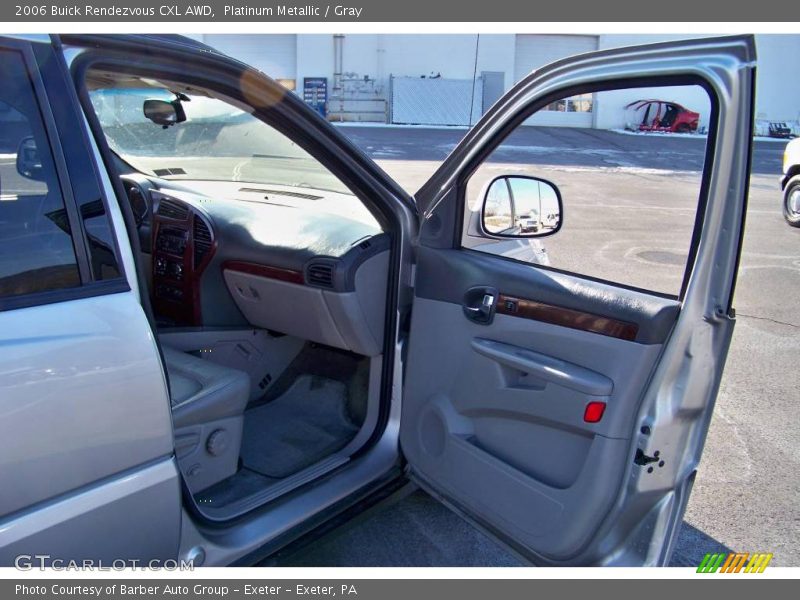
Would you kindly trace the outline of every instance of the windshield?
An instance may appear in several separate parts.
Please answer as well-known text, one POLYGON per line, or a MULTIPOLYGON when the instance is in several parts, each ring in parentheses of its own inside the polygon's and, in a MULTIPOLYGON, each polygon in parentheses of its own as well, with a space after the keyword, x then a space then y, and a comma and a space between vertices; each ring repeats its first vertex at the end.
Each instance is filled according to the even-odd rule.
POLYGON ((145 174, 171 179, 228 181, 308 187, 345 193, 351 192, 317 160, 281 133, 249 114, 221 100, 202 96, 190 96, 182 102, 187 121, 166 128, 144 117, 143 104, 146 99, 176 100, 170 91, 152 88, 136 89, 96 89, 89 94, 111 149, 135 169, 145 174))

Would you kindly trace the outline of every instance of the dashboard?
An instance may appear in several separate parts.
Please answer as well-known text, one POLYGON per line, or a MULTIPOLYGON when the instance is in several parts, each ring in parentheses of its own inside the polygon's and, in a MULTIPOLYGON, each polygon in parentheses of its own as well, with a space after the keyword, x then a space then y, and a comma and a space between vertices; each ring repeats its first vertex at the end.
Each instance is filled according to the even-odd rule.
POLYGON ((213 230, 207 219, 190 205, 157 191, 151 191, 150 196, 154 207, 152 257, 152 285, 154 306, 157 316, 171 320, 177 325, 197 326, 202 324, 201 293, 202 275, 216 248, 213 230))
POLYGON ((371 356, 381 353, 389 261, 389 237, 354 196, 322 190, 272 185, 264 186, 234 182, 177 182, 126 174, 122 179, 136 220, 144 260, 149 264, 152 305, 160 327, 258 327, 371 356))

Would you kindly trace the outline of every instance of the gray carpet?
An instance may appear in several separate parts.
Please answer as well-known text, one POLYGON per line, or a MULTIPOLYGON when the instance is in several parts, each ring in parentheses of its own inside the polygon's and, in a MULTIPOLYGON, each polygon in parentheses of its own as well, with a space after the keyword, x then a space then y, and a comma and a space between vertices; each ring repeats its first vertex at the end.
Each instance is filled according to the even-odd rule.
POLYGON ((401 567, 431 566, 440 567, 491 566, 520 566, 520 560, 467 522, 422 491, 417 491, 404 499, 376 513, 354 526, 347 527, 277 563, 278 566, 313 567, 401 567))
MULTIPOLYGON (((291 555, 266 565, 305 567, 415 567, 524 566, 519 558, 497 544, 476 528, 422 491, 417 491, 399 501, 377 510, 362 520, 333 532, 321 540, 291 555)), ((678 538, 674 555, 670 566, 697 566, 706 552, 728 552, 732 550, 684 522, 678 538)))
POLYGON ((245 412, 241 458, 245 467, 272 478, 282 478, 295 473, 313 464, 344 447, 356 435, 358 428, 349 420, 347 408, 347 386, 339 381, 312 375, 302 375, 278 398, 266 404, 260 405, 245 412))

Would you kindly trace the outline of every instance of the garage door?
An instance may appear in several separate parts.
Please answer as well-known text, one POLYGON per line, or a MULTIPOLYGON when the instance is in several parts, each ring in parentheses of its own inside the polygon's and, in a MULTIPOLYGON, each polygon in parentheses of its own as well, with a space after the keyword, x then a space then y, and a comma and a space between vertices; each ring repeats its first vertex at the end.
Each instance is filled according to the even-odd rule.
MULTIPOLYGON (((533 70, 556 60, 578 54, 598 50, 598 36, 562 35, 532 35, 517 35, 515 49, 515 81, 518 81, 533 70)), ((592 127, 591 96, 552 104, 549 109, 540 111, 524 124, 530 125, 592 127)))
POLYGON ((201 41, 228 55, 256 68, 276 80, 295 80, 297 69, 296 53, 297 41, 295 34, 280 35, 276 34, 242 35, 206 34, 201 41))

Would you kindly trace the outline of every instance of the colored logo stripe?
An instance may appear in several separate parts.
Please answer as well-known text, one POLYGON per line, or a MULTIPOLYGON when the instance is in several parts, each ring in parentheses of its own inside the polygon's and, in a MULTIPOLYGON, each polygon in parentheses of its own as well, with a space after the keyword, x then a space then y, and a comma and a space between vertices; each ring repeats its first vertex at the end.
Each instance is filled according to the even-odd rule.
POLYGON ((730 553, 722 567, 721 572, 726 573, 739 573, 744 566, 749 556, 749 553, 730 553))
POLYGON ((752 555, 748 553, 707 553, 704 557, 697 569, 697 573, 714 573, 718 571, 721 573, 739 573, 744 569, 744 573, 763 573, 773 557, 773 553, 756 553, 752 555))
POLYGON ((760 554, 754 554, 750 561, 745 569, 745 573, 763 573, 773 557, 773 553, 764 553, 760 554))
POLYGON ((726 554, 707 553, 704 557, 697 569, 697 573, 711 573, 716 572, 726 557, 726 554))

